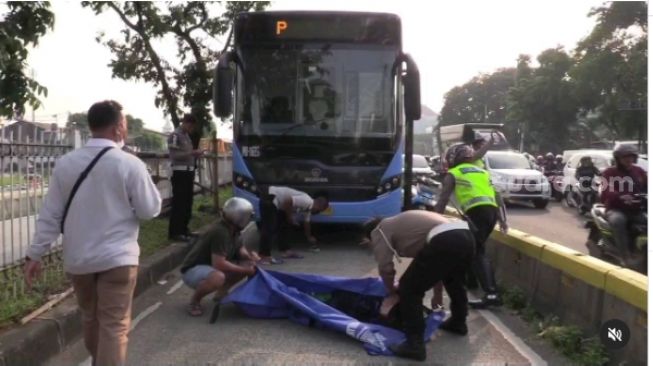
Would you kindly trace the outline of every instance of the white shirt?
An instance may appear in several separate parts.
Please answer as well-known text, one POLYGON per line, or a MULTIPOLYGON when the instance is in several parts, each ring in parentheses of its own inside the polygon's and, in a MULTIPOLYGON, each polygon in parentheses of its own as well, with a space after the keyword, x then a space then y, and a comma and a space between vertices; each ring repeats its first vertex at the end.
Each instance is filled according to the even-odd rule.
POLYGON ((60 234, 60 224, 65 206, 73 186, 82 172, 103 147, 111 146, 115 147, 103 155, 80 186, 69 208, 64 228, 63 245, 64 268, 66 272, 73 274, 85 274, 105 271, 120 266, 137 265, 140 252, 138 244, 139 220, 155 218, 161 211, 161 198, 158 190, 152 181, 144 163, 137 157, 123 151, 112 141, 104 139, 90 139, 85 147, 66 154, 57 161, 53 174, 50 179, 48 191, 38 218, 33 242, 26 253, 32 260, 39 260, 47 252, 60 234))
POLYGON ((273 204, 278 208, 280 208, 280 203, 290 197, 295 213, 300 213, 304 215, 304 219, 308 222, 310 220, 311 210, 313 206, 313 199, 306 193, 286 187, 270 186, 269 189, 269 194, 274 195, 273 204))

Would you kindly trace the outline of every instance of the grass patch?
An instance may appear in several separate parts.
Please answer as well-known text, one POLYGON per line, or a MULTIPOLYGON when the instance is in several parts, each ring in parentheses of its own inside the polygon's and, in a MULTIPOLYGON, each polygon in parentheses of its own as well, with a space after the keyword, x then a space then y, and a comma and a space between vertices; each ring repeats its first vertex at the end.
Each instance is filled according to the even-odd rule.
MULTIPOLYGON (((139 237, 139 243, 141 250, 141 257, 146 257, 152 254, 158 250, 169 245, 170 241, 168 238, 168 228, 169 218, 158 218, 141 222, 139 237)), ((197 230, 209 224, 215 220, 217 216, 213 208, 214 203, 212 195, 202 195, 194 197, 193 204, 193 216, 189 225, 189 229, 193 231, 197 230)), ((232 190, 230 186, 219 190, 220 204, 223 204, 225 200, 232 196, 232 190)))
POLYGON ((63 292, 71 285, 62 269, 60 260, 55 253, 49 258, 44 260, 44 267, 42 275, 34 284, 31 291, 26 291, 24 283, 24 277, 22 273, 22 266, 18 266, 4 270, 0 285, 0 329, 19 322, 21 318, 25 316, 49 300, 48 296, 63 292))
POLYGON ((0 178, 0 187, 7 187, 12 185, 16 185, 25 183, 25 181, 21 175, 13 175, 13 179, 11 176, 4 176, 0 178))
POLYGON ((581 329, 575 326, 571 326, 561 325, 559 319, 553 316, 544 317, 531 306, 525 293, 517 287, 501 288, 502 295, 505 306, 514 311, 523 319, 527 322, 538 332, 538 336, 546 340, 558 351, 571 360, 574 364, 584 366, 600 366, 604 365, 609 361, 608 354, 605 348, 596 337, 585 338, 581 329))

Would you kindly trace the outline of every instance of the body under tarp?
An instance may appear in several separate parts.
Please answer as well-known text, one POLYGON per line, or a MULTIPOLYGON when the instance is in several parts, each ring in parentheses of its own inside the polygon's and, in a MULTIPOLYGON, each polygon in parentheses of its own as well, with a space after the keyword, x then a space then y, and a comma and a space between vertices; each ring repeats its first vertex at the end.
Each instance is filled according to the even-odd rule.
MULTIPOLYGON (((222 300, 222 304, 234 303, 250 317, 261 318, 286 318, 311 327, 334 330, 360 340, 370 355, 393 355, 388 346, 403 342, 405 337, 403 332, 390 326, 388 321, 379 316, 380 306, 387 292, 381 280, 377 278, 352 278, 296 273, 287 273, 263 270, 259 268, 255 276, 239 287, 222 300)), ((425 341, 429 340, 443 320, 444 311, 430 313, 426 317, 426 330, 424 335, 425 341)))

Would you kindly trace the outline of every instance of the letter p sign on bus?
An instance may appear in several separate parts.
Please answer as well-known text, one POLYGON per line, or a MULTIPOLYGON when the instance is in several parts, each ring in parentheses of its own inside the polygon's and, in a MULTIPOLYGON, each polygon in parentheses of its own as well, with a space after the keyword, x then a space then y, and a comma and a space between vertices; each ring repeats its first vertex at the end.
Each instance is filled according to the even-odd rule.
POLYGON ((279 35, 285 31, 287 29, 288 25, 286 21, 284 20, 278 20, 276 24, 276 34, 279 35))

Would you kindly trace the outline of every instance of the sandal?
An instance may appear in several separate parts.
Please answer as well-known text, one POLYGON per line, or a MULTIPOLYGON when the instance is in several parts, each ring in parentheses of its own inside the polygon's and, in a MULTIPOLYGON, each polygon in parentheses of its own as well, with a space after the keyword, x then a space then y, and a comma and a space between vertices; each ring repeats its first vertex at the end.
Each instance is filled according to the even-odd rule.
POLYGON ((203 315, 203 310, 200 304, 195 304, 191 303, 188 307, 188 314, 193 317, 198 317, 203 315))
POLYGON ((290 252, 287 254, 282 255, 282 258, 287 259, 302 259, 305 257, 297 253, 293 252, 290 252))
POLYGON ((281 259, 276 258, 272 257, 268 257, 270 258, 263 258, 260 260, 258 262, 259 265, 277 265, 282 264, 285 262, 281 259))

